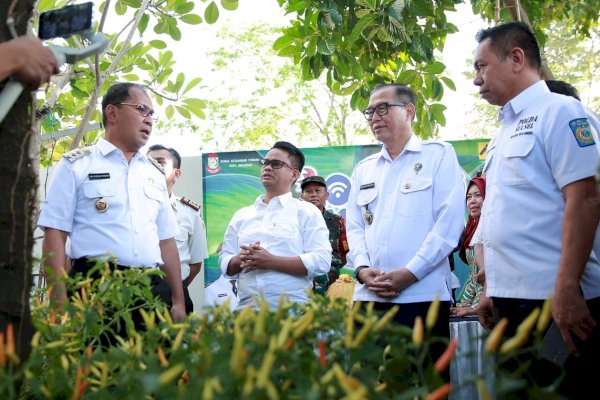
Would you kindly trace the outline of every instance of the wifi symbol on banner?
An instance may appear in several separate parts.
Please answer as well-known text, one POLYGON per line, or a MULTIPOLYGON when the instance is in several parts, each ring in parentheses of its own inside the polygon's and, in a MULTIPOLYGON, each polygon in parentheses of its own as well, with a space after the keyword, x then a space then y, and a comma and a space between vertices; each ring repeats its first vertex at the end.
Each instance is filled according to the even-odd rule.
POLYGON ((351 183, 348 177, 342 174, 334 174, 329 176, 326 181, 328 190, 330 194, 328 201, 331 204, 338 207, 346 204, 348 200, 351 184, 351 183))

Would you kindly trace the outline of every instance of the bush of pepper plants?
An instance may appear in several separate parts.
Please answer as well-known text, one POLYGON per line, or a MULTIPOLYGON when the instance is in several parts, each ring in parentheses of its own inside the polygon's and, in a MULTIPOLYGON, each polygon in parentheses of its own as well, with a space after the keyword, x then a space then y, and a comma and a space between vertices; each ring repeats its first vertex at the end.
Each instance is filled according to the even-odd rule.
MULTIPOLYGON (((37 331, 32 339, 32 352, 26 360, 19 360, 15 353, 11 326, 0 335, 0 399, 327 399, 444 399, 452 386, 442 378, 456 349, 456 343, 429 336, 428 331, 437 317, 439 303, 433 303, 425 321, 417 319, 413 330, 390 322, 397 308, 380 315, 367 306, 349 308, 343 300, 314 295, 307 305, 292 305, 282 298, 277 311, 270 311, 266 303, 261 302, 259 309, 230 312, 227 304, 208 310, 200 316, 192 315, 182 322, 173 322, 165 305, 152 296, 147 273, 111 271, 106 268, 100 279, 68 280, 73 294, 60 313, 53 311, 43 296, 36 295, 32 302, 32 315, 37 331), (438 341, 446 341, 448 348, 440 360, 431 360, 429 346, 438 341), (140 308, 145 327, 137 330, 130 315, 140 308), (114 331, 126 331, 125 337, 115 337, 114 331)), ((490 336, 486 350, 492 356, 505 346, 501 358, 524 350, 521 343, 501 342, 497 331, 490 336)), ((498 387, 506 393, 521 387, 517 379, 497 369, 498 362, 491 362, 489 371, 510 384, 498 387)), ((483 398, 498 388, 485 387, 482 377, 473 377, 483 398)), ((537 314, 533 319, 539 323, 537 314)))

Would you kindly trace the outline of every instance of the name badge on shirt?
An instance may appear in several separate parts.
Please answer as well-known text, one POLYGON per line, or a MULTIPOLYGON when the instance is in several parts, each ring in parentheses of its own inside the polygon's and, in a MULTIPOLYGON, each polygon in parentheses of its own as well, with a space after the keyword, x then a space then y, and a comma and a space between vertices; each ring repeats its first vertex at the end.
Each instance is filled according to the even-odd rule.
POLYGON ((97 180, 110 179, 110 175, 107 171, 106 173, 92 173, 88 174, 89 181, 90 180, 97 180))
POLYGON ((374 183, 369 183, 361 185, 359 189, 362 190, 370 189, 375 187, 375 183, 373 182, 374 183))

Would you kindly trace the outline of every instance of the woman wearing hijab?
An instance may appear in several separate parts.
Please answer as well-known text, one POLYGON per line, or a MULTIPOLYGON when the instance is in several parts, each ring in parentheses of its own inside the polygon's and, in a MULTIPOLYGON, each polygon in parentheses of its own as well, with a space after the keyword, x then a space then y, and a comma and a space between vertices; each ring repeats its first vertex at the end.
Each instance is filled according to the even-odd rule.
POLYGON ((483 203, 485 196, 485 180, 479 176, 470 181, 467 189, 466 200, 466 205, 469 216, 464 233, 464 240, 460 248, 459 253, 460 258, 469 266, 470 271, 468 279, 455 307, 451 307, 451 313, 459 317, 477 314, 476 310, 483 287, 477 280, 477 274, 482 266, 478 266, 475 260, 475 244, 478 242, 475 234, 480 219, 483 203))

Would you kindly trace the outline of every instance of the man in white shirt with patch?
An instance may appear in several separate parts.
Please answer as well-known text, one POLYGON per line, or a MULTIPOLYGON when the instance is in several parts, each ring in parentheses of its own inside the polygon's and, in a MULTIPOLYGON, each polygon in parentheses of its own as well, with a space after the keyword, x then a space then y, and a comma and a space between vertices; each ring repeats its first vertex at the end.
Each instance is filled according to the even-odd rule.
MULTIPOLYGON (((186 197, 179 197, 173 194, 173 186, 181 176, 181 157, 175 149, 158 144, 149 147, 147 154, 158 162, 164 169, 170 203, 177 220, 179 232, 175 237, 181 264, 181 275, 185 300, 186 311, 187 315, 195 309, 188 289, 194 279, 201 271, 204 260, 208 258, 208 254, 205 225, 200 214, 201 206, 186 197)), ((159 295, 169 304, 168 286, 164 284, 159 295)))
POLYGON ((304 303, 308 301, 308 293, 312 288, 312 279, 329 272, 331 261, 331 247, 329 243, 329 232, 320 211, 310 203, 292 197, 291 188, 298 178, 304 166, 304 156, 300 150, 288 142, 280 141, 274 144, 261 163, 261 181, 265 189, 265 194, 260 196, 253 205, 237 210, 226 229, 222 250, 219 254, 219 265, 226 277, 238 277, 238 309, 258 306, 257 297, 264 297, 271 309, 277 309, 281 294, 293 303, 304 303))
MULTIPOLYGON (((504 125, 489 147, 484 170, 486 174, 486 199, 483 209, 483 240, 487 297, 482 297, 478 311, 482 323, 488 328, 494 327, 494 317, 507 317, 510 323, 504 335, 513 336, 518 324, 548 297, 552 296, 552 318, 572 355, 565 364, 566 375, 557 391, 568 398, 578 398, 579 393, 592 391, 595 381, 595 364, 600 356, 600 339, 597 324, 600 319, 600 265, 592 249, 598 218, 596 203, 598 193, 594 177, 598 160, 598 154, 585 111, 578 100, 550 92, 539 74, 541 59, 539 45, 530 28, 523 23, 512 22, 480 31, 477 36, 478 46, 474 60, 476 75, 474 81, 482 97, 490 103, 501 107, 500 118, 504 125)), ((535 364, 529 369, 529 379, 551 379, 552 367, 534 359, 535 364)), ((548 384, 537 380, 536 384, 548 384)))
MULTIPOLYGON (((385 311, 397 304, 401 304, 394 321, 411 328, 417 316, 424 318, 431 303, 439 295, 441 303, 438 319, 432 333, 437 336, 449 337, 449 321, 451 297, 451 273, 448 256, 456 246, 464 227, 464 197, 465 189, 462 171, 453 148, 450 144, 431 140, 423 141, 412 132, 412 123, 416 112, 413 93, 409 86, 399 84, 389 84, 376 87, 371 93, 369 105, 364 114, 375 137, 384 144, 380 152, 366 158, 357 164, 353 173, 352 186, 348 201, 346 224, 349 247, 349 263, 355 266, 355 275, 358 282, 354 292, 354 301, 374 302, 375 310, 385 311)), ((445 350, 443 345, 431 350, 433 361, 445 350)))

